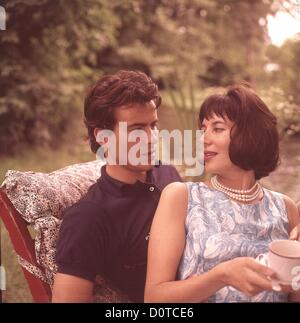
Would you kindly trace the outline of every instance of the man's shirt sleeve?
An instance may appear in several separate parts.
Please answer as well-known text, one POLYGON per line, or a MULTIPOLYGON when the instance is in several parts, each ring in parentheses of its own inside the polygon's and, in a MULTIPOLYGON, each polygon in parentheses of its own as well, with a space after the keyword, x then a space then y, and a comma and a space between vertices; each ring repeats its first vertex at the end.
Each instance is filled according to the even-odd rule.
POLYGON ((99 217, 101 217, 100 210, 92 204, 79 202, 70 208, 65 214, 61 226, 58 239, 56 253, 56 260, 58 267, 58 272, 83 278, 94 282, 96 275, 102 271, 105 266, 106 258, 105 250, 106 250, 107 239, 104 221, 99 221, 99 217))

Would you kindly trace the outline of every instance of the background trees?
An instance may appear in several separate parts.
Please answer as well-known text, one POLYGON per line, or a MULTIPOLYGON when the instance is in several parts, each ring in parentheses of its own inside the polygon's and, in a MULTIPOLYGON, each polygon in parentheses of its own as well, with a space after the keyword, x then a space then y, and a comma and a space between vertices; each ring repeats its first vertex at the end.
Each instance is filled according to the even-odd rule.
MULTIPOLYGON (((162 90, 173 91, 178 95, 177 106, 185 109, 189 102, 199 106, 198 92, 210 86, 224 86, 242 80, 247 80, 260 87, 272 81, 286 93, 293 96, 293 103, 299 103, 299 84, 297 80, 300 67, 299 42, 289 42, 281 48, 271 48, 266 52, 268 41, 266 29, 266 16, 275 12, 279 8, 273 5, 278 1, 262 0, 68 0, 7 0, 2 3, 8 14, 7 30, 0 33, 0 153, 13 153, 25 144, 36 145, 47 143, 56 145, 73 116, 78 117, 86 86, 104 73, 126 68, 143 70, 158 82, 162 90), (269 60, 282 66, 280 72, 267 76, 263 66, 269 60)), ((173 99, 172 106, 177 103, 173 99)))

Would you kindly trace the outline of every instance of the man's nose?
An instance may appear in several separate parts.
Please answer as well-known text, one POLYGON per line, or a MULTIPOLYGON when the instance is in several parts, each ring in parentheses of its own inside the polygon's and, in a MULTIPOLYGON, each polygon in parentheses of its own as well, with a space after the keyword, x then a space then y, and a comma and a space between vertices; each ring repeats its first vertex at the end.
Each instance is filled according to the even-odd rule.
POLYGON ((150 128, 147 130, 147 134, 149 142, 149 143, 153 144, 157 144, 158 142, 158 131, 159 130, 150 128))

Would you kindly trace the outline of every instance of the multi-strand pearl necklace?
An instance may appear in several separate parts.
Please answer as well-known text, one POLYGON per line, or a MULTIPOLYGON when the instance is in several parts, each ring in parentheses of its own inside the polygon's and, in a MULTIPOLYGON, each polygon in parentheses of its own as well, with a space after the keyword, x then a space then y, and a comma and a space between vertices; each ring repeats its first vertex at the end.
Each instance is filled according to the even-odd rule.
POLYGON ((215 176, 211 178, 211 180, 212 186, 217 190, 218 190, 224 193, 229 196, 229 197, 239 201, 245 202, 249 202, 254 200, 258 197, 261 192, 261 187, 259 183, 257 181, 250 189, 246 190, 241 190, 229 188, 223 185, 218 181, 217 176, 215 176), (252 195, 248 193, 253 192, 252 195))

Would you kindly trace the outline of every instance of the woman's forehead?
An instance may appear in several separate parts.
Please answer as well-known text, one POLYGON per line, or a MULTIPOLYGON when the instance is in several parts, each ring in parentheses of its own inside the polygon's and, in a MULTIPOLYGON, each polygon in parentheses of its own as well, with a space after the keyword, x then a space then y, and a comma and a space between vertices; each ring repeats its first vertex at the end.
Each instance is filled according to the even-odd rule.
POLYGON ((223 117, 220 115, 218 115, 214 113, 210 116, 207 116, 209 117, 203 119, 202 123, 214 123, 216 122, 229 123, 230 121, 226 115, 223 117))

